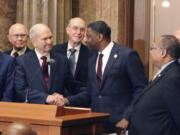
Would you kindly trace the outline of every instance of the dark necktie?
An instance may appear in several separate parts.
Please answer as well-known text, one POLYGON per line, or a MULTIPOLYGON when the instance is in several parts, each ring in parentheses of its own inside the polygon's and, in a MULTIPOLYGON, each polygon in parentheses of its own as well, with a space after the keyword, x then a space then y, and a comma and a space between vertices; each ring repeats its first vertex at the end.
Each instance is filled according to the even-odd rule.
POLYGON ((13 55, 13 57, 17 58, 16 57, 20 55, 16 52, 14 52, 13 55))
POLYGON ((72 48, 68 50, 70 51, 69 61, 72 74, 74 75, 75 71, 75 55, 76 49, 72 48))
POLYGON ((103 61, 102 63, 103 54, 101 54, 103 53, 99 54, 98 62, 97 73, 97 78, 99 85, 101 83, 102 77, 102 69, 103 61))
POLYGON ((42 56, 41 59, 43 60, 41 68, 44 80, 47 87, 49 87, 49 79, 48 68, 47 57, 46 56, 42 56))

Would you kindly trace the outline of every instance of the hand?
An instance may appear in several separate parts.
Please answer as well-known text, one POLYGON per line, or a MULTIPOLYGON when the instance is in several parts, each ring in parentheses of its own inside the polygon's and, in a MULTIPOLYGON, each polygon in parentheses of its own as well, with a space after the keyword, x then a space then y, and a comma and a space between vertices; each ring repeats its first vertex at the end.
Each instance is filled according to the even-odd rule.
POLYGON ((55 93, 53 94, 48 96, 46 100, 46 103, 54 105, 63 106, 64 106, 65 102, 63 95, 57 94, 59 93, 55 93))
POLYGON ((65 104, 65 100, 64 96, 58 93, 54 93, 53 96, 55 96, 56 99, 55 104, 56 105, 60 106, 64 106, 65 104))
POLYGON ((116 125, 117 128, 123 129, 127 129, 129 124, 129 121, 123 118, 123 119, 119 121, 116 125))

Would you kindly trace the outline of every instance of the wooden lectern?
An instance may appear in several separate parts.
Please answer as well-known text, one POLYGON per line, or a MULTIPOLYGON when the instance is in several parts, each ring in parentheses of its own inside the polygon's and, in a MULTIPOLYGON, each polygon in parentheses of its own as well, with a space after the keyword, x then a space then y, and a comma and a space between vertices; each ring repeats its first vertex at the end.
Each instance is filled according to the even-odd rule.
POLYGON ((53 105, 45 105, 35 104, 4 102, 0 102, 0 130, 1 132, 3 128, 9 124, 13 122, 20 121, 25 121, 31 124, 33 129, 37 132, 38 135, 100 135, 102 132, 102 123, 106 120, 108 119, 109 114, 105 113, 99 113, 91 112, 90 109, 79 108, 69 107, 60 107, 53 105))

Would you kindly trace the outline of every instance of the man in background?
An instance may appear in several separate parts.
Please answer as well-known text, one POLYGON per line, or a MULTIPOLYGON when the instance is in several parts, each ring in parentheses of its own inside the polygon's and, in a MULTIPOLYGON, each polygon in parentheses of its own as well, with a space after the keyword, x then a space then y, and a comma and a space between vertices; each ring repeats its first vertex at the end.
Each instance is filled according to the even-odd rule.
POLYGON ((33 131, 30 125, 30 124, 23 122, 15 122, 10 124, 6 127, 4 128, 6 129, 3 129, 2 135, 37 135, 35 131, 33 131))
POLYGON ((30 28, 30 35, 31 41, 34 47, 34 50, 24 55, 20 56, 16 59, 16 70, 15 79, 16 101, 19 102, 24 102, 42 104, 48 104, 61 105, 63 100, 64 90, 65 88, 69 90, 72 94, 76 94, 81 86, 80 83, 74 81, 69 67, 68 59, 64 56, 51 51, 52 47, 52 33, 50 29, 47 25, 43 24, 36 24, 30 28))
POLYGON ((12 48, 13 49, 6 51, 5 52, 5 53, 13 57, 16 57, 21 55, 30 51, 31 50, 27 47, 28 35, 28 31, 26 27, 23 24, 17 23, 15 24, 14 24, 9 28, 9 32, 8 37, 10 44, 11 42, 12 48))
POLYGON ((90 23, 87 27, 87 32, 86 43, 93 49, 97 50, 98 54, 93 56, 89 61, 88 77, 89 85, 88 90, 85 91, 74 96, 72 96, 65 100, 68 104, 73 106, 90 102, 90 106, 93 112, 101 112, 110 113, 109 121, 105 123, 104 133, 108 134, 117 132, 115 127, 117 127, 126 131, 129 124, 129 119, 133 110, 133 102, 139 94, 143 90, 147 83, 147 81, 144 73, 144 69, 140 59, 137 53, 132 49, 123 46, 111 41, 111 30, 109 26, 103 21, 98 21, 90 23))
POLYGON ((89 58, 92 54, 92 53, 82 42, 82 41, 84 38, 85 31, 86 27, 85 22, 82 18, 76 17, 71 19, 70 19, 68 24, 66 28, 66 32, 69 38, 69 41, 65 43, 54 46, 53 49, 56 52, 64 55, 68 57, 70 63, 71 71, 75 79, 81 82, 85 85, 87 85, 88 69, 88 62, 89 58))
POLYGON ((177 61, 180 57, 180 44, 174 36, 170 35, 163 35, 156 40, 154 44, 150 48, 150 53, 152 58, 152 62, 154 66, 156 66, 159 70, 157 74, 155 79, 146 87, 144 91, 138 98, 135 102, 134 109, 131 117, 130 124, 129 135, 180 135, 180 108, 176 105, 180 105, 180 82, 179 84, 180 78, 180 66, 177 61))

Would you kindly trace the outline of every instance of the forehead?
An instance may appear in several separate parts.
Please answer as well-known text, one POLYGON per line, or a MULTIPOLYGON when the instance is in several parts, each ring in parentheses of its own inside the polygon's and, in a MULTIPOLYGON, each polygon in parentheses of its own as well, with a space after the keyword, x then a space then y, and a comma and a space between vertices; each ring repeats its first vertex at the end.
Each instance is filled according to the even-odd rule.
POLYGON ((15 25, 11 27, 9 31, 9 34, 27 34, 27 29, 22 25, 15 25))
POLYGON ((85 28, 85 23, 82 19, 76 18, 77 19, 73 19, 69 22, 69 26, 73 26, 72 27, 74 26, 81 27, 85 28))
POLYGON ((38 32, 37 35, 39 35, 35 38, 46 38, 52 36, 52 32, 48 29, 44 29, 44 30, 38 32))

